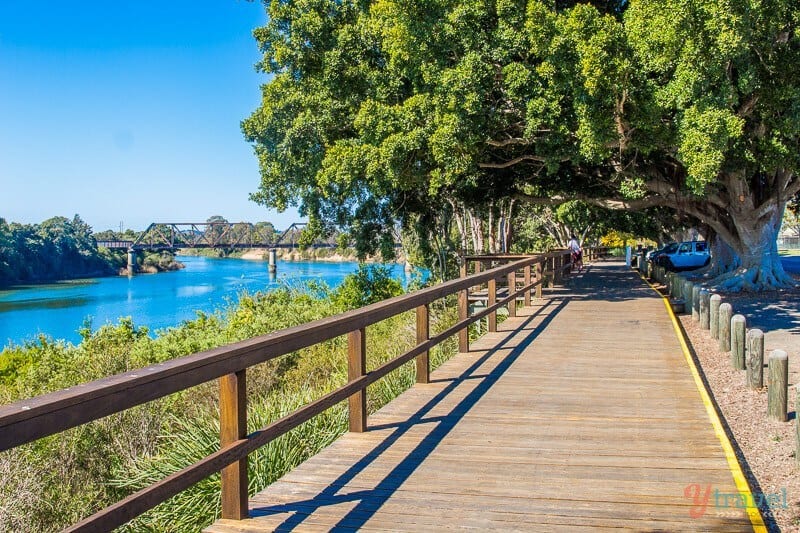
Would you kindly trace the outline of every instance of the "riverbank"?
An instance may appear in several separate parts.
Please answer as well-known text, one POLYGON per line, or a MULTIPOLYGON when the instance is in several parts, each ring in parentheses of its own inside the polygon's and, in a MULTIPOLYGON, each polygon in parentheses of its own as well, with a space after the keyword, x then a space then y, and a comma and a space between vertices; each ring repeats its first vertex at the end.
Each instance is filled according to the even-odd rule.
MULTIPOLYGON (((178 469, 219 449, 217 383, 209 383, 102 420, 27 446, 0 453, 0 472, 4 484, 0 496, 0 531, 56 531, 83 518, 92 509, 99 509, 178 469)), ((4 403, 77 384, 290 327, 350 309, 363 302, 353 300, 352 281, 341 290, 315 288, 312 294, 288 286, 269 292, 242 296, 237 303, 213 314, 204 313, 153 338, 129 319, 86 333, 78 346, 41 339, 38 343, 4 351, 0 357, 0 402, 4 403)), ((248 371, 248 420, 256 427, 265 427, 280 417, 342 385, 347 380, 347 344, 335 339, 263 364, 248 371)), ((340 404, 252 454, 250 477, 253 488, 263 488, 347 430, 346 404, 340 404)), ((219 491, 218 481, 204 480, 128 525, 131 531, 200 531, 217 516, 219 491)), ((415 314, 403 313, 370 327, 368 367, 375 368, 415 344, 415 314)), ((380 407, 414 383, 414 364, 407 364, 370 387, 370 412, 380 407)), ((458 320, 454 306, 431 306, 431 329, 442 332, 458 320)), ((370 294, 386 282, 385 277, 355 276, 358 295, 370 294)), ((433 368, 458 351, 455 338, 431 350, 433 368)))

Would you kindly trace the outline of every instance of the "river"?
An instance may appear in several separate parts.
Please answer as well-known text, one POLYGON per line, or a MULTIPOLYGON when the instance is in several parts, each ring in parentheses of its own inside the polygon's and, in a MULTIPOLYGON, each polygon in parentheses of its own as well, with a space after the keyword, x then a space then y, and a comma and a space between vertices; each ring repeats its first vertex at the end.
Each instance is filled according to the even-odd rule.
MULTIPOLYGON (((186 265, 185 269, 173 272, 69 281, 53 284, 19 287, 0 291, 0 347, 35 339, 39 333, 76 343, 81 339, 77 331, 89 319, 94 330, 107 323, 116 323, 119 317, 132 317, 136 326, 148 326, 152 332, 195 318, 197 311, 208 313, 236 301, 239 293, 268 290, 284 284, 299 284, 312 279, 324 282, 333 287, 341 283, 344 277, 357 269, 358 263, 296 262, 278 262, 278 276, 268 274, 266 262, 182 256, 178 259, 186 265)), ((393 276, 404 280, 403 266, 391 265, 393 276)))

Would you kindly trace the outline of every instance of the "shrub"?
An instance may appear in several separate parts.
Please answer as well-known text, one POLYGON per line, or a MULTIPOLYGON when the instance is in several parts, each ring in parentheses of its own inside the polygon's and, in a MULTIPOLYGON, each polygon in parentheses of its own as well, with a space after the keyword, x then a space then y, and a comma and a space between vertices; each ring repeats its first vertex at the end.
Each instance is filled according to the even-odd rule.
POLYGON ((356 273, 348 275, 334 293, 333 298, 335 302, 345 309, 354 309, 360 307, 402 294, 403 290, 401 283, 393 278, 388 267, 380 265, 370 265, 360 264, 356 273))

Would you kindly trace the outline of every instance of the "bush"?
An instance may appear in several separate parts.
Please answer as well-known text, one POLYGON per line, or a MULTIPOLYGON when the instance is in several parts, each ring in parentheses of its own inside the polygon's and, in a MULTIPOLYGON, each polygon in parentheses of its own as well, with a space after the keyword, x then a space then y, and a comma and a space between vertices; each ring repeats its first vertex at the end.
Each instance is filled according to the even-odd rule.
POLYGON ((356 273, 347 276, 333 294, 334 301, 343 309, 354 309, 402 294, 403 290, 402 284, 391 276, 390 268, 380 265, 370 265, 360 264, 356 273))

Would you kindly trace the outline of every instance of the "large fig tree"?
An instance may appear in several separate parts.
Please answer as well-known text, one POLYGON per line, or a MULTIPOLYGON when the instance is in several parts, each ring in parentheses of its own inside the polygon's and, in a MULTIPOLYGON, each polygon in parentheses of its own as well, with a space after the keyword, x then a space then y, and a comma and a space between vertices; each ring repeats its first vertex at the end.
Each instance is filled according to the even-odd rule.
POLYGON ((634 210, 665 206, 697 221, 724 242, 731 256, 716 281, 730 288, 771 288, 792 283, 777 258, 775 240, 786 201, 799 191, 800 145, 800 4, 794 0, 639 0, 612 2, 433 0, 299 0, 266 3, 270 23, 255 32, 265 57, 259 66, 273 78, 264 86, 262 106, 242 124, 247 138, 253 142, 261 164, 262 184, 254 199, 279 208, 295 202, 308 215, 327 224, 350 228, 360 240, 376 242, 409 216, 450 202, 488 202, 510 197, 545 206, 577 199, 605 207, 634 210))

